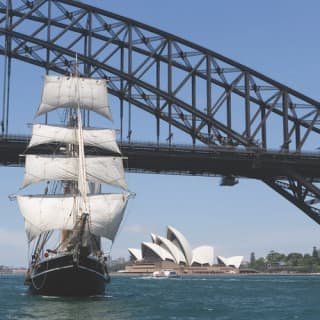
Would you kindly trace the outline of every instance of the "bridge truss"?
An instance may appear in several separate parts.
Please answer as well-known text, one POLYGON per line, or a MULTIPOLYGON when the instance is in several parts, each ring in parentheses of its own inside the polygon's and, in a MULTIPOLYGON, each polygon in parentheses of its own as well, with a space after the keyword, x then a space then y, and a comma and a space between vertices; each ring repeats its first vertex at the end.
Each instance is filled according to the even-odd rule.
POLYGON ((320 176, 317 165, 312 173, 306 169, 308 161, 289 162, 279 170, 277 162, 273 162, 273 170, 264 167, 263 162, 259 162, 262 170, 256 171, 256 163, 245 173, 237 169, 238 150, 249 150, 254 157, 261 159, 261 155, 268 155, 270 149, 277 149, 277 154, 307 158, 305 151, 313 148, 320 131, 319 121, 320 103, 258 72, 219 54, 171 34, 141 23, 80 2, 68 0, 0 0, 0 54, 4 56, 4 74, 3 103, 1 124, 2 136, 1 147, 9 147, 9 114, 11 66, 13 58, 42 68, 48 73, 69 74, 76 53, 81 66, 81 75, 91 77, 101 77, 107 79, 110 94, 119 99, 120 143, 133 146, 132 142, 138 127, 133 125, 134 113, 139 110, 148 115, 154 129, 154 146, 158 147, 165 142, 170 150, 166 159, 174 154, 175 137, 182 133, 190 149, 207 148, 208 161, 213 158, 210 152, 218 152, 227 148, 234 151, 234 159, 217 168, 210 166, 210 174, 221 174, 232 179, 238 175, 260 179, 303 211, 316 222, 320 224, 320 211, 318 207, 320 191, 316 184, 320 176))

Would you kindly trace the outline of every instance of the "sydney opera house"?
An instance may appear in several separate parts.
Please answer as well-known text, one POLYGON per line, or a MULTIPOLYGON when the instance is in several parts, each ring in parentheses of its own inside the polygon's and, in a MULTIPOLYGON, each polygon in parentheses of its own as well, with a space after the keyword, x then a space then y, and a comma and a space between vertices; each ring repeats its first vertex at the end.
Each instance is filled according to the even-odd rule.
POLYGON ((141 248, 129 248, 131 264, 126 268, 125 272, 131 272, 148 273, 160 268, 168 268, 175 269, 181 273, 202 273, 237 272, 234 270, 238 270, 243 258, 242 256, 238 256, 227 258, 219 256, 217 258, 217 264, 214 264, 214 249, 212 246, 204 245, 192 249, 185 236, 179 231, 171 226, 168 226, 166 237, 153 234, 151 234, 151 242, 141 242, 141 248))

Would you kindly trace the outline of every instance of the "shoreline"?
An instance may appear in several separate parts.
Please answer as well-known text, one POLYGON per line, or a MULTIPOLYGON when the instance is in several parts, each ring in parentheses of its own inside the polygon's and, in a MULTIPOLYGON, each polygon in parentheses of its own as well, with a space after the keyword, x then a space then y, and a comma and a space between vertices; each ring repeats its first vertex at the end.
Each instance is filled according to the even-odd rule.
MULTIPOLYGON (((209 273, 179 274, 179 277, 195 277, 210 276, 214 277, 219 276, 219 277, 228 276, 228 277, 233 276, 231 277, 238 276, 320 276, 320 273, 304 273, 282 272, 274 273, 260 272, 262 273, 256 272, 258 273, 209 273)), ((131 277, 152 277, 152 273, 135 273, 115 272, 109 272, 110 276, 131 277)))
MULTIPOLYGON (((320 273, 308 273, 286 272, 269 272, 243 273, 239 272, 235 273, 207 273, 191 273, 179 274, 179 277, 200 277, 204 276, 221 277, 226 276, 230 277, 230 276, 234 277, 235 276, 239 277, 244 276, 320 276, 320 273)), ((122 272, 110 272, 109 274, 110 276, 129 277, 152 277, 152 273, 144 273, 122 272)), ((18 270, 12 269, 14 270, 9 270, 0 272, 0 276, 17 275, 25 275, 28 270, 18 270)))

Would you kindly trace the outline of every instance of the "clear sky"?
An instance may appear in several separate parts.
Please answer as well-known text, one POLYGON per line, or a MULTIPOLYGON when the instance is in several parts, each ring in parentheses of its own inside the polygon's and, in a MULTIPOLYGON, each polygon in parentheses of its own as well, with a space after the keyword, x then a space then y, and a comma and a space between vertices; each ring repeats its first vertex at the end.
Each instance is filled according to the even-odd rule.
MULTIPOLYGON (((285 253, 294 252, 311 252, 314 245, 320 247, 319 226, 298 209, 260 181, 241 179, 238 185, 231 188, 219 186, 219 178, 177 176, 142 174, 128 174, 129 187, 138 195, 130 203, 125 220, 112 250, 113 257, 128 257, 127 247, 138 247, 142 241, 149 241, 151 232, 164 236, 167 225, 172 225, 185 234, 192 247, 203 244, 214 245, 216 254, 224 256, 243 255, 248 259, 251 251, 255 251, 257 257, 266 255, 271 249, 285 253)), ((209 0, 190 1, 170 0, 155 1, 145 0, 96 0, 89 3, 105 9, 134 19, 174 34, 208 48, 250 67, 315 99, 320 101, 320 62, 320 43, 318 39, 320 2, 316 0, 301 1, 293 0, 274 0, 264 1, 242 0, 217 1, 209 0)), ((1 178, 0 189, 1 218, 0 231, 0 264, 20 266, 26 265, 27 257, 26 238, 24 234, 23 220, 17 208, 17 203, 9 201, 8 194, 16 193, 22 181, 23 169, 0 167, 1 178)), ((15 64, 12 89, 13 95, 12 100, 13 108, 10 125, 14 127, 10 132, 27 133, 27 129, 22 128, 26 123, 31 122, 39 100, 41 76, 34 71, 34 67, 21 64, 15 64)), ((3 61, 1 57, 0 62, 0 76, 2 76, 3 61)))

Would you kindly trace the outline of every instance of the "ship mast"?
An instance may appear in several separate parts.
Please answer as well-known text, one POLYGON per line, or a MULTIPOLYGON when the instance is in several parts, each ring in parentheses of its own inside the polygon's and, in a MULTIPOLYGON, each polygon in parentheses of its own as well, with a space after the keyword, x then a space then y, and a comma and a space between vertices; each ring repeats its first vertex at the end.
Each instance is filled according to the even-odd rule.
POLYGON ((76 87, 77 105, 77 126, 78 148, 78 187, 80 198, 79 208, 78 215, 82 216, 82 213, 88 213, 88 202, 87 195, 88 191, 87 189, 86 172, 85 163, 84 144, 82 126, 82 121, 80 105, 80 80, 78 76, 77 67, 77 59, 76 61, 76 67, 75 78, 76 84, 75 89, 76 87))
MULTIPOLYGON (((75 95, 77 102, 77 106, 74 111, 70 108, 69 119, 69 126, 74 129, 77 135, 78 155, 78 175, 77 186, 72 186, 76 196, 77 205, 76 220, 83 220, 82 214, 89 214, 88 207, 88 202, 87 195, 88 191, 87 187, 86 174, 85 162, 84 143, 82 126, 81 107, 80 84, 80 79, 78 73, 78 64, 77 57, 76 55, 75 67, 72 76, 72 81, 75 81, 75 95)), ((61 237, 61 242, 62 246, 67 246, 67 241, 72 233, 72 230, 62 230, 61 237)), ((71 151, 71 157, 76 155, 75 151, 74 146, 69 144, 69 151, 71 151)), ((68 193, 70 192, 70 182, 67 182, 64 187, 64 191, 68 193)), ((87 221, 82 221, 83 224, 87 221)))

